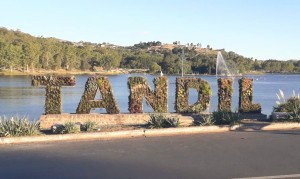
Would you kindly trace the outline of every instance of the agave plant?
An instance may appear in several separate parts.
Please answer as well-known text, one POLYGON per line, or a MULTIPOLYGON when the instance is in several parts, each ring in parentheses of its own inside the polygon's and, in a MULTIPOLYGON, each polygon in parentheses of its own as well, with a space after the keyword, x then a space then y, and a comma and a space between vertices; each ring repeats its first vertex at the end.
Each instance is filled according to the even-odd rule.
POLYGON ((164 125, 163 126, 164 128, 175 127, 179 127, 180 123, 178 118, 166 118, 164 121, 164 125))
POLYGON ((215 121, 212 115, 204 115, 206 116, 202 116, 203 121, 201 122, 200 123, 201 126, 210 126, 215 124, 215 121))
POLYGON ((66 122, 64 125, 65 130, 64 133, 76 133, 80 132, 80 125, 73 122, 66 122))
POLYGON ((4 116, 5 117, 0 117, 0 137, 4 137, 23 136, 27 136, 40 134, 39 127, 40 127, 40 123, 37 121, 30 122, 26 117, 19 118, 21 117, 16 116, 9 119, 8 119, 4 116))
POLYGON ((88 121, 86 122, 80 126, 81 130, 81 131, 85 131, 89 132, 96 131, 99 129, 96 122, 94 121, 88 121))
POLYGON ((166 116, 160 113, 152 113, 154 114, 150 114, 150 118, 147 124, 149 128, 163 128, 163 122, 166 117, 166 116))
POLYGON ((179 119, 174 117, 172 118, 168 117, 164 114, 160 113, 152 113, 154 114, 150 114, 150 118, 147 124, 148 127, 151 128, 161 128, 178 127, 180 124, 179 119))
POLYGON ((217 111, 213 112, 213 120, 216 125, 233 125, 239 123, 240 119, 241 121, 240 114, 241 113, 235 112, 220 111, 217 111))

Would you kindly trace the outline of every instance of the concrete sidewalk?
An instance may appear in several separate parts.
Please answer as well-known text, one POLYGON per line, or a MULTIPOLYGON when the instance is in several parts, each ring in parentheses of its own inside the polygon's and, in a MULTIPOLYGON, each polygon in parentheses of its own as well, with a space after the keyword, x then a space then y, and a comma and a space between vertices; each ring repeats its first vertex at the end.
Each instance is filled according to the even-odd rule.
POLYGON ((64 134, 35 136, 17 137, 0 137, 0 145, 7 144, 27 143, 40 142, 52 142, 56 141, 79 140, 105 140, 117 138, 145 137, 152 136, 161 136, 182 135, 204 133, 213 133, 235 131, 263 131, 280 130, 278 131, 287 130, 296 130, 300 129, 300 123, 277 123, 261 122, 249 121, 245 121, 241 124, 232 126, 200 126, 182 127, 176 128, 154 129, 144 129, 123 131, 105 132, 82 133, 74 134, 64 134))

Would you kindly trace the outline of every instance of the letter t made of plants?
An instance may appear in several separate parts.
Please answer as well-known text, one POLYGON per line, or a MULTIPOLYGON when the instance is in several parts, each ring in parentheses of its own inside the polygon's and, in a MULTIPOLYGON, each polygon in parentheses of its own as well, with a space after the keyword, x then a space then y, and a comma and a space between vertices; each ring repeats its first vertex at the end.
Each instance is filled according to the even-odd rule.
POLYGON ((74 76, 62 77, 64 76, 33 76, 32 79, 32 86, 37 86, 41 85, 46 86, 46 90, 45 109, 45 114, 61 114, 62 112, 62 101, 61 86, 73 86, 77 83, 74 76))

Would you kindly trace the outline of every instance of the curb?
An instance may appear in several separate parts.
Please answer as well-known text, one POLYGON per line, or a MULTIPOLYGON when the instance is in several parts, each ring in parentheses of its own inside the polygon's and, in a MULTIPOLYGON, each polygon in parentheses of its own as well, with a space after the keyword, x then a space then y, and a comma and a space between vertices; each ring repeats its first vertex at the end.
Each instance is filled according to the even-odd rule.
POLYGON ((5 144, 30 143, 39 142, 54 142, 58 141, 77 140, 92 140, 103 139, 103 140, 107 139, 120 138, 124 138, 137 137, 144 136, 144 130, 132 130, 130 131, 126 131, 106 132, 100 132, 88 133, 68 134, 64 134, 37 136, 14 137, 6 137, 0 138, 0 145, 5 144))
POLYGON ((293 130, 300 129, 300 123, 285 122, 275 123, 271 123, 265 122, 267 123, 246 123, 233 126, 232 125, 232 130, 239 131, 264 131, 281 130, 293 130))
POLYGON ((166 136, 171 135, 188 134, 207 133, 213 133, 224 132, 228 132, 232 130, 232 127, 230 126, 195 126, 191 127, 174 128, 158 129, 153 129, 145 130, 145 135, 146 137, 155 136, 166 136))
POLYGON ((209 133, 213 133, 235 131, 260 131, 283 130, 291 130, 300 129, 300 123, 261 123, 263 124, 255 123, 250 123, 246 124, 242 124, 231 126, 198 126, 188 127, 174 128, 158 129, 132 130, 126 131, 104 132, 85 133, 73 134, 66 134, 52 135, 38 136, 16 137, 0 137, 0 145, 11 144, 26 143, 47 142, 51 142, 75 140, 106 140, 120 138, 142 137, 161 136, 165 136, 190 134, 209 133))

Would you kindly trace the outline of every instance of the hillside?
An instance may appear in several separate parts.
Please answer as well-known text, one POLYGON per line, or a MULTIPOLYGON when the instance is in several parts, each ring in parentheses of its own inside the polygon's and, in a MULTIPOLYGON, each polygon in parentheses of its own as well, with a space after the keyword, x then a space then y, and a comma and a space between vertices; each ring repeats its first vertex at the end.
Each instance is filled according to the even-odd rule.
MULTIPOLYGON (((194 45, 190 44, 186 45, 170 44, 163 44, 159 41, 155 42, 142 42, 129 47, 124 47, 107 43, 76 42, 72 42, 54 38, 35 37, 20 31, 9 30, 5 28, 0 28, 0 67, 1 71, 9 72, 18 70, 20 73, 37 72, 44 72, 48 71, 53 72, 61 71, 81 73, 82 72, 101 72, 114 69, 118 72, 116 69, 147 69, 152 73, 156 73, 161 70, 166 74, 176 74, 181 73, 181 57, 184 50, 185 55, 183 69, 185 74, 189 73, 206 74, 214 74, 215 72, 217 50, 210 47, 202 48, 200 44, 194 45)), ((246 58, 231 51, 227 53, 223 48, 222 53, 229 64, 234 64, 240 72, 258 71, 275 72, 300 72, 300 61, 278 61, 274 60, 262 61, 246 58)))

